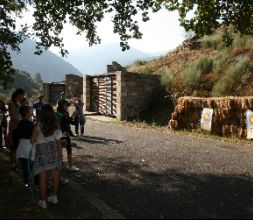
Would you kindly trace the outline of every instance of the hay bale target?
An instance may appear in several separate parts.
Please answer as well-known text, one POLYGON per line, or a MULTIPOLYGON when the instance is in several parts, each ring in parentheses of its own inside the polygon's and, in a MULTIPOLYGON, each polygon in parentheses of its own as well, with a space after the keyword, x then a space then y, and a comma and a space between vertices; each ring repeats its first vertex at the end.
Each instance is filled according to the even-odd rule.
POLYGON ((213 109, 213 115, 212 128, 211 132, 214 134, 226 136, 233 136, 241 138, 245 138, 247 134, 246 125, 246 110, 253 110, 253 97, 232 97, 210 98, 184 97, 179 98, 177 106, 175 107, 175 111, 172 115, 172 119, 169 124, 169 128, 174 130, 183 129, 187 129, 191 130, 200 129, 200 120, 202 112, 204 108, 209 108, 213 109))

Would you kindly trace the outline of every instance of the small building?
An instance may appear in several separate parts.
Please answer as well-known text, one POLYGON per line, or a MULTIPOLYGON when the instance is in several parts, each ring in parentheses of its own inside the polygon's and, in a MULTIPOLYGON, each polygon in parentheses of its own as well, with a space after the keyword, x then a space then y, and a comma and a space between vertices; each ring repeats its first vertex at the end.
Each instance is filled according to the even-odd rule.
POLYGON ((76 75, 72 74, 68 74, 67 76, 66 74, 66 96, 69 100, 70 99, 74 97, 82 97, 83 95, 83 77, 81 76, 76 75))
POLYGON ((74 97, 82 97, 83 95, 83 77, 77 75, 71 74, 67 74, 66 77, 65 81, 62 82, 46 83, 43 84, 43 93, 45 97, 45 101, 48 103, 55 104, 58 102, 56 101, 60 99, 60 94, 65 91, 67 99, 70 99, 74 97))
POLYGON ((128 72, 118 64, 115 61, 112 66, 108 64, 108 73, 104 75, 94 76, 88 76, 88 75, 84 77, 84 97, 85 111, 96 112, 103 115, 106 115, 118 118, 120 120, 129 120, 133 119, 138 118, 141 113, 148 109, 151 103, 154 99, 154 96, 157 95, 157 91, 161 89, 161 80, 160 76, 156 75, 144 75, 133 73, 128 72))
POLYGON ((66 92, 66 85, 63 81, 62 83, 43 83, 43 93, 45 97, 44 98, 45 102, 53 104, 56 104, 59 99, 60 99, 60 95, 62 92, 66 92))

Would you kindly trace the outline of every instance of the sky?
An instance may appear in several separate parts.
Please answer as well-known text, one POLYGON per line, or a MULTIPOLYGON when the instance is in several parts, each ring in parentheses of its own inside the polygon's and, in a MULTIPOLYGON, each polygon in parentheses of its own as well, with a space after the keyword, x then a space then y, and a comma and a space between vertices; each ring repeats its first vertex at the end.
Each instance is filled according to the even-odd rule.
MULTIPOLYGON (((169 12, 165 9, 155 13, 150 13, 150 21, 146 22, 142 22, 142 20, 138 18, 140 30, 143 34, 143 38, 140 40, 136 40, 134 39, 129 41, 130 47, 133 47, 147 53, 153 53, 173 50, 174 49, 181 44, 184 39, 184 29, 180 27, 178 19, 179 17, 177 12, 169 12)), ((77 32, 75 28, 69 24, 66 24, 62 36, 64 40, 65 49, 69 50, 69 53, 74 50, 79 48, 83 46, 89 46, 84 36, 77 36, 76 33, 77 32)), ((102 44, 115 43, 120 41, 118 36, 113 33, 113 25, 110 16, 107 16, 98 26, 98 33, 102 40, 102 44)), ((30 12, 24 18, 23 22, 31 23, 33 19, 32 18, 32 13, 30 12)), ((51 47, 50 50, 58 55, 59 55, 59 49, 51 47)))

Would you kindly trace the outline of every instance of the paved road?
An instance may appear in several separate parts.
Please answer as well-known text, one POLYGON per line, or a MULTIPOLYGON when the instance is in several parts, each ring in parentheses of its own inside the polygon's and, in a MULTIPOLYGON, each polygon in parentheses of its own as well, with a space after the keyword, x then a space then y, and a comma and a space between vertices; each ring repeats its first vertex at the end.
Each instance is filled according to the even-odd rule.
POLYGON ((86 134, 85 138, 76 142, 81 149, 74 150, 74 154, 77 165, 81 168, 81 172, 77 174, 70 174, 72 179, 84 189, 92 193, 109 206, 127 218, 253 218, 253 146, 227 143, 212 139, 206 139, 175 134, 163 133, 147 129, 138 129, 126 127, 122 125, 102 123, 88 120, 85 130, 86 134))

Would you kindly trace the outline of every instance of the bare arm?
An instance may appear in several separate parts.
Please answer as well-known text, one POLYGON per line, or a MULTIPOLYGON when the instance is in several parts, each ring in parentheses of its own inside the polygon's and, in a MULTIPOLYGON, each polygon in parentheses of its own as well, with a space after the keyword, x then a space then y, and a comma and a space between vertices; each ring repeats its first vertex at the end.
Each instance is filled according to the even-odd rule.
POLYGON ((61 159, 62 161, 63 159, 62 149, 63 145, 63 140, 58 140, 56 141, 57 147, 57 149, 61 159))

